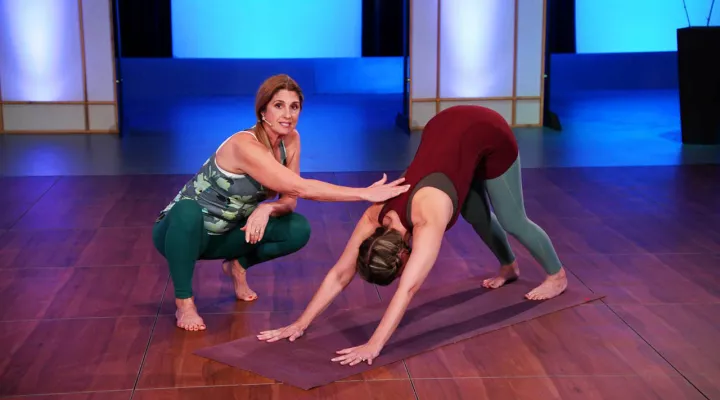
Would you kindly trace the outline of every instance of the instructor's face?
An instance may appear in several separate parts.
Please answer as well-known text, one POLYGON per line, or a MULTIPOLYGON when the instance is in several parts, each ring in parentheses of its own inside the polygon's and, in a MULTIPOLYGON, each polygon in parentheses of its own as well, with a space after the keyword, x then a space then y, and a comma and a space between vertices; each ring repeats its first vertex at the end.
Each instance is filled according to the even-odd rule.
POLYGON ((300 100, 297 93, 283 89, 277 92, 268 104, 264 116, 267 127, 279 135, 286 135, 292 133, 296 128, 301 108, 300 100))

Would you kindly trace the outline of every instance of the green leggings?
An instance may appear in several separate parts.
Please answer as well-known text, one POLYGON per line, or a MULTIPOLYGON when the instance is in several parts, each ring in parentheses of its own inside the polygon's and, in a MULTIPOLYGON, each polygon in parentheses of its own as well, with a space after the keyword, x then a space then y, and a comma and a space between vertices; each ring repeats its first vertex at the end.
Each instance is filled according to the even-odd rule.
POLYGON ((246 243, 245 234, 239 227, 222 235, 209 235, 203 225, 203 216, 200 205, 192 200, 181 200, 172 207, 165 217, 156 223, 153 230, 153 241, 156 248, 168 261, 176 298, 183 299, 192 297, 192 281, 196 260, 234 259, 238 261, 242 267, 246 269, 256 264, 296 252, 306 245, 310 237, 310 227, 306 218, 300 214, 292 213, 279 217, 271 217, 268 223, 261 241, 255 244, 246 243))
POLYGON ((504 266, 511 263, 516 259, 507 240, 506 231, 527 248, 531 254, 541 265, 548 274, 556 274, 562 266, 551 241, 545 231, 529 219, 526 214, 523 200, 520 161, 519 157, 508 170, 501 176, 491 180, 477 179, 472 183, 472 188, 469 193, 461 211, 463 218, 471 224, 477 233, 504 266), (490 209, 491 203, 494 213, 490 209))

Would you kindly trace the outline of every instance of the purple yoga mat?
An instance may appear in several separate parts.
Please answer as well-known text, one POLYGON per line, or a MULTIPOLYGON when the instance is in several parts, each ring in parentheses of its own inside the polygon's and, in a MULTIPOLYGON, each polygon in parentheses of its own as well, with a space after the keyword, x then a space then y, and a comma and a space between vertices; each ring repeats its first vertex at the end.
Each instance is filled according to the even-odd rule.
POLYGON ((418 291, 398 328, 370 367, 366 362, 351 367, 330 361, 339 349, 365 344, 373 333, 384 313, 389 300, 374 304, 364 308, 342 311, 323 319, 322 314, 295 343, 284 340, 272 343, 260 342, 254 334, 234 341, 198 350, 194 354, 307 390, 385 365, 446 345, 557 311, 602 298, 586 289, 572 287, 556 298, 544 301, 528 301, 522 296, 539 283, 520 280, 495 290, 486 289, 481 286, 482 278, 474 278, 451 285, 418 291))

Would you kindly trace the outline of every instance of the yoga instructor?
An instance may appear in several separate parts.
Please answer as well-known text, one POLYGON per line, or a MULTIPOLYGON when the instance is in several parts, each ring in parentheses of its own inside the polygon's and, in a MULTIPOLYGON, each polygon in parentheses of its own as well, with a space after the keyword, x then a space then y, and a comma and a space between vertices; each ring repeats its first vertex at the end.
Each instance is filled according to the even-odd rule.
POLYGON ((426 124, 416 155, 403 176, 411 189, 399 196, 368 208, 357 224, 340 258, 329 272, 304 312, 295 323, 283 328, 261 332, 257 339, 270 342, 286 338, 292 341, 300 337, 311 323, 351 281, 357 272, 367 282, 387 286, 400 276, 398 287, 379 325, 368 342, 362 345, 337 351, 338 356, 332 360, 343 365, 355 365, 361 362, 372 364, 399 324, 413 296, 419 289, 436 261, 444 234, 462 215, 499 260, 501 266, 498 275, 483 281, 483 287, 496 288, 519 277, 519 268, 506 236, 506 231, 524 245, 545 270, 547 277, 541 284, 525 295, 528 300, 550 299, 562 293, 567 287, 566 274, 547 234, 527 217, 523 201, 519 152, 513 132, 503 117, 490 109, 478 106, 455 106, 440 112, 426 124))
POLYGON ((168 206, 160 212, 153 230, 153 241, 156 248, 167 259, 174 288, 177 326, 190 331, 206 330, 206 326, 196 310, 192 289, 192 281, 196 260, 223 259, 222 268, 233 280, 236 297, 240 300, 251 301, 258 297, 249 287, 246 280, 246 268, 298 251, 309 241, 310 227, 306 218, 295 212, 297 197, 322 201, 384 201, 408 190, 408 185, 399 185, 402 179, 386 184, 385 177, 368 188, 353 188, 334 185, 317 180, 305 179, 299 176, 300 138, 296 128, 303 102, 303 94, 296 82, 286 75, 277 75, 269 78, 261 85, 257 93, 255 107, 257 124, 226 139, 186 184, 168 206), (264 201, 275 198, 279 192, 279 198, 274 201, 264 201))

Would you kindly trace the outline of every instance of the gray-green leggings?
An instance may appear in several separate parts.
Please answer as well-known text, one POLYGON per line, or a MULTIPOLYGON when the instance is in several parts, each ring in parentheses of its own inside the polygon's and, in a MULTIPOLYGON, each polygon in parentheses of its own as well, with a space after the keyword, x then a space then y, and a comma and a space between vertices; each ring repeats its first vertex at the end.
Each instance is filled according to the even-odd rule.
POLYGON ((473 184, 461 211, 463 218, 471 224, 476 232, 503 265, 511 264, 516 258, 511 249, 505 232, 509 233, 528 249, 531 254, 541 265, 548 274, 556 274, 561 268, 561 263, 550 239, 543 229, 527 218, 523 199, 520 161, 519 157, 508 170, 501 176, 490 180, 476 179, 473 184), (490 209, 491 204, 494 212, 490 209))

